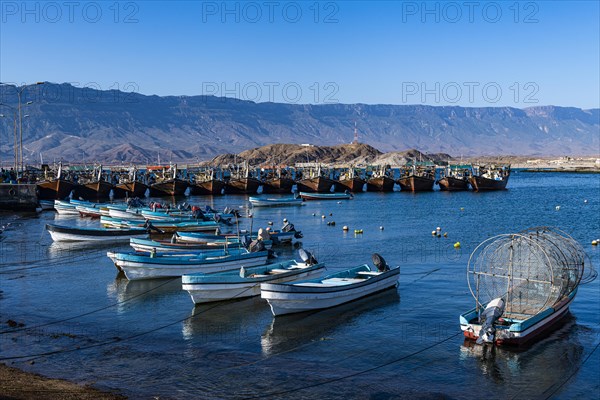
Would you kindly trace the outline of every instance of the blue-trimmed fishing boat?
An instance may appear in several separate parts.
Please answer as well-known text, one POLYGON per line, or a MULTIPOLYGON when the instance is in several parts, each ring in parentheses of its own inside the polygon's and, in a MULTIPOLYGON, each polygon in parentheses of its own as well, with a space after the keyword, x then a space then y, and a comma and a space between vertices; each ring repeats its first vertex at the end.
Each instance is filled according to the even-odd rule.
POLYGON ((332 307, 355 300, 397 285, 400 270, 398 266, 391 270, 380 255, 374 253, 373 260, 377 268, 373 268, 366 264, 336 273, 317 279, 288 283, 261 283, 261 297, 267 300, 274 316, 320 309, 332 307))
MULTIPOLYGON (((237 241, 238 234, 236 233, 221 235, 216 235, 197 232, 180 232, 176 232, 178 242, 204 243, 208 241, 212 241, 225 240, 227 237, 229 240, 236 239, 237 241)), ((301 232, 293 230, 285 232, 281 231, 269 231, 269 240, 272 240, 274 245, 289 243, 292 243, 298 239, 302 238, 303 236, 301 232)), ((258 236, 258 232, 252 232, 251 238, 255 238, 258 236)), ((239 232, 240 238, 249 234, 247 233, 239 232)))
POLYGON ((596 274, 590 262, 584 267, 586 256, 582 246, 565 233, 553 228, 534 228, 515 234, 500 235, 489 239, 480 244, 471 255, 467 268, 469 288, 477 304, 474 308, 460 315, 460 325, 465 337, 474 340, 479 344, 488 343, 500 345, 525 345, 555 329, 569 312, 569 307, 576 295, 578 287, 584 278, 588 282, 596 278, 596 274), (584 270, 589 274, 584 277, 584 270))
POLYGON ((273 198, 253 197, 249 197, 249 201, 253 207, 270 207, 293 206, 300 206, 304 203, 302 198, 287 197, 289 198, 273 198))
POLYGON ((347 192, 343 193, 316 193, 300 192, 299 194, 302 199, 309 200, 345 200, 353 198, 352 194, 347 192))
POLYGON ((221 272, 234 269, 238 269, 242 266, 251 267, 266 264, 269 255, 269 251, 250 252, 243 248, 234 249, 198 252, 193 254, 159 254, 141 255, 137 253, 107 253, 118 269, 123 271, 128 280, 133 280, 172 277, 178 277, 185 274, 221 272))
MULTIPOLYGON (((154 251, 159 252, 184 252, 210 250, 212 249, 233 248, 243 247, 243 244, 235 238, 229 240, 209 241, 202 243, 179 242, 145 239, 131 238, 130 245, 135 251, 142 252, 150 252, 154 251)), ((264 242, 265 248, 269 249, 272 244, 271 240, 268 242, 264 242)))
MULTIPOLYGON (((214 221, 201 221, 193 220, 189 221, 167 220, 157 220, 150 223, 149 227, 154 228, 155 231, 163 233, 171 233, 180 231, 184 232, 196 232, 215 231, 220 225, 214 221)), ((103 225, 111 227, 121 228, 142 227, 148 224, 146 220, 126 220, 113 218, 109 217, 101 216, 100 220, 103 225)))
POLYGON ((301 257, 306 259, 301 263, 294 260, 290 260, 274 264, 248 268, 244 267, 238 270, 209 274, 199 274, 183 275, 182 280, 182 289, 188 291, 194 304, 256 296, 261 293, 261 283, 279 283, 290 282, 310 278, 321 275, 325 269, 325 265, 317 262, 309 253, 303 252, 308 256, 304 256, 301 249, 301 257))
POLYGON ((91 228, 64 226, 53 224, 46 224, 46 228, 55 242, 69 242, 90 241, 108 243, 128 242, 132 236, 147 236, 147 231, 143 228, 115 229, 99 228, 91 228))

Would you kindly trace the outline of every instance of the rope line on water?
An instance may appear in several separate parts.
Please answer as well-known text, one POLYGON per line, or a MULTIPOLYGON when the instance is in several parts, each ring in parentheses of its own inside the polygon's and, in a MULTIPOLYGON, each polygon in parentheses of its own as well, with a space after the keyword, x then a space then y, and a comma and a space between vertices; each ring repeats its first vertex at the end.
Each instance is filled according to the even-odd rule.
POLYGON ((269 393, 257 396, 247 397, 243 398, 247 400, 251 399, 266 398, 276 396, 284 395, 312 388, 329 384, 358 376, 393 364, 415 356, 452 339, 457 336, 462 334, 462 332, 458 332, 438 342, 409 354, 382 364, 350 374, 316 383, 300 387, 298 387, 282 391, 269 393))
POLYGON ((173 278, 153 288, 141 293, 128 298, 122 301, 116 302, 100 308, 81 314, 70 317, 41 324, 28 327, 23 327, 16 329, 0 331, 0 334, 13 333, 26 330, 30 330, 39 328, 59 323, 65 322, 85 316, 93 314, 125 303, 136 298, 143 296, 151 292, 176 280, 180 278, 173 278))
POLYGON ((545 397, 545 400, 548 400, 568 382, 576 375, 583 366, 591 357, 596 351, 600 345, 600 341, 599 341, 590 353, 576 369, 564 380, 561 384, 554 388, 554 390, 545 397))
MULTIPOLYGON (((144 336, 146 335, 194 318, 196 316, 223 305, 223 301, 218 303, 197 314, 192 315, 158 327, 122 338, 116 338, 98 343, 93 344, 86 346, 79 346, 71 348, 65 348, 41 353, 6 357, 0 357, 0 361, 27 359, 29 358, 34 359, 42 357, 66 353, 104 346, 109 344, 118 343, 144 336)), ((233 300, 254 287, 251 287, 228 299, 229 300, 233 300)))

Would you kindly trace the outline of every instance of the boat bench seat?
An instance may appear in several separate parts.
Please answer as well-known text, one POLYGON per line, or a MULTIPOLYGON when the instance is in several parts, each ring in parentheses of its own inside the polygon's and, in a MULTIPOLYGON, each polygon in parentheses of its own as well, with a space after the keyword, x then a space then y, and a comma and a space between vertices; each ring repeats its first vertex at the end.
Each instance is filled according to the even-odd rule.
POLYGON ((346 285, 354 283, 363 282, 363 280, 361 279, 349 278, 332 278, 322 281, 323 284, 328 285, 346 285))
POLYGON ((283 273, 290 272, 290 270, 286 269, 271 269, 270 272, 275 273, 283 273))

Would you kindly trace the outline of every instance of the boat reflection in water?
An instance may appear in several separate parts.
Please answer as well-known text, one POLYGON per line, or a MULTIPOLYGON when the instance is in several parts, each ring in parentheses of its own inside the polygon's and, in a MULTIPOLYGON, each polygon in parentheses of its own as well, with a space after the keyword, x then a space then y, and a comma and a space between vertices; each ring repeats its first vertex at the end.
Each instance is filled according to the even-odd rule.
POLYGON ((107 295, 115 300, 118 312, 122 313, 128 309, 132 304, 148 301, 162 301, 166 297, 181 294, 181 278, 131 281, 127 279, 121 270, 112 282, 107 285, 107 295))
MULTIPOLYGON (((233 300, 199 305, 193 308, 190 317, 183 322, 182 334, 184 339, 198 341, 202 343, 218 342, 222 344, 225 340, 231 343, 236 343, 259 335, 272 317, 267 302, 258 297, 253 297, 242 300, 233 300)), ((178 288, 181 292, 181 282, 178 288)))
POLYGON ((318 311, 284 315, 274 318, 269 326, 261 336, 262 355, 269 356, 290 350, 297 347, 311 342, 320 340, 339 328, 370 311, 382 310, 398 303, 400 298, 396 287, 335 307, 318 311))
POLYGON ((460 359, 464 368, 471 368, 474 361, 484 377, 492 381, 494 385, 478 384, 478 388, 487 388, 490 392, 479 392, 477 396, 484 398, 491 396, 495 398, 532 398, 549 396, 556 390, 580 367, 585 347, 577 340, 578 328, 574 317, 569 315, 565 320, 564 325, 545 339, 527 348, 502 347, 491 345, 478 345, 473 341, 466 338, 460 349, 460 359))

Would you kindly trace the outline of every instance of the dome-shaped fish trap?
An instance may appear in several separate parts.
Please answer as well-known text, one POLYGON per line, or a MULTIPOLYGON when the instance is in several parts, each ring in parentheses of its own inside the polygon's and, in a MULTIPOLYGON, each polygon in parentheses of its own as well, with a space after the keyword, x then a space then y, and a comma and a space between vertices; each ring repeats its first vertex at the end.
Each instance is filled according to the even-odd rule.
POLYGON ((521 318, 534 315, 564 299, 575 290, 583 277, 584 269, 585 253, 581 245, 564 232, 554 228, 540 227, 513 234, 504 234, 489 239, 480 244, 471 254, 468 265, 468 282, 470 290, 476 301, 478 307, 483 307, 493 299, 502 298, 505 303, 504 317, 521 318))

